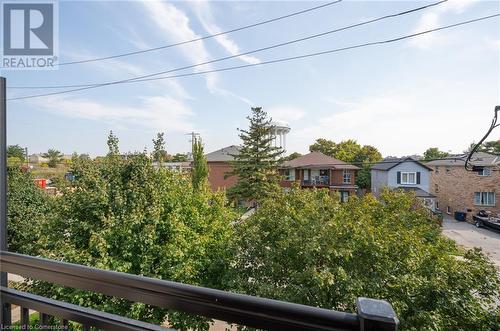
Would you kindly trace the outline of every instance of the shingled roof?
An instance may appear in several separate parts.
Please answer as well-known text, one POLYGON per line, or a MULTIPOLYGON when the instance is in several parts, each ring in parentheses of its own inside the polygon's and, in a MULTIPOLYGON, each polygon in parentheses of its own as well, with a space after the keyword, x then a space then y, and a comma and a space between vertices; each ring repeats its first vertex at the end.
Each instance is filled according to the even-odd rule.
MULTIPOLYGON (((500 164, 500 156, 483 152, 476 152, 471 159, 471 164, 477 166, 494 166, 500 164)), ((428 162, 427 164, 431 166, 464 166, 466 158, 467 158, 467 154, 462 154, 460 155, 456 155, 445 157, 441 159, 428 162)))
POLYGON ((359 169, 358 167, 340 160, 334 158, 326 155, 320 152, 311 152, 311 153, 301 156, 289 161, 285 161, 282 165, 283 168, 321 168, 344 169, 350 169, 355 170, 359 169))
POLYGON ((240 150, 240 147, 235 145, 231 145, 231 146, 226 147, 207 154, 206 155, 207 162, 229 162, 234 160, 234 157, 231 155, 238 155, 240 150))
POLYGON ((375 164, 371 167, 372 170, 376 170, 387 171, 400 164, 404 162, 414 162, 418 164, 427 169, 432 171, 432 168, 431 168, 425 164, 411 157, 404 157, 402 158, 387 158, 375 164))

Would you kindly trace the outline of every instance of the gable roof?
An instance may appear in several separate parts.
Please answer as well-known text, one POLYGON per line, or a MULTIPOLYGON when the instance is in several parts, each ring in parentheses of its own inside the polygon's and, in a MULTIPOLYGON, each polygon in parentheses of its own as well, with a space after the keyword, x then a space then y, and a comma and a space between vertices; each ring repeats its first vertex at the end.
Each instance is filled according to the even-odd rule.
POLYGON ((205 155, 207 160, 207 162, 229 162, 234 160, 234 157, 231 155, 238 155, 240 150, 240 147, 235 145, 231 145, 231 146, 226 147, 212 152, 205 155))
MULTIPOLYGON (((471 164, 478 166, 494 166, 500 164, 500 156, 483 152, 476 152, 471 159, 471 164)), ((433 166, 464 166, 466 158, 467 158, 468 154, 461 154, 459 155, 454 155, 446 157, 441 159, 428 162, 427 164, 433 166)))
POLYGON ((370 168, 373 170, 388 171, 391 169, 404 162, 412 162, 416 163, 425 168, 431 171, 434 171, 430 167, 423 163, 411 157, 405 157, 401 158, 387 158, 375 164, 370 168))
POLYGON ((306 154, 289 161, 285 161, 282 165, 283 168, 317 168, 321 167, 325 168, 342 169, 350 169, 355 170, 359 169, 358 167, 340 160, 334 158, 326 155, 320 152, 313 152, 306 154))

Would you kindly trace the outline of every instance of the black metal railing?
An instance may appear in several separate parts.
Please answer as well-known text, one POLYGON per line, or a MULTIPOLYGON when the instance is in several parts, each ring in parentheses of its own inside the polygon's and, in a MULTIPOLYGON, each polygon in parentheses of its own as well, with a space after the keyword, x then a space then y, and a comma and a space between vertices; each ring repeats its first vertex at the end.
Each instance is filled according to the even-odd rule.
MULTIPOLYGON (((133 301, 176 310, 261 329, 270 330, 397 330, 398 320, 391 306, 386 301, 362 298, 358 299, 358 313, 354 314, 238 294, 212 289, 106 270, 3 251, 0 255, 2 271, 74 288, 96 292, 133 301)), ((161 327, 34 295, 2 287, 3 321, 5 327, 11 322, 8 316, 11 304, 19 305, 25 312, 28 308, 57 318, 63 322, 69 320, 80 323, 86 327, 94 327, 106 330, 166 330, 161 327)))

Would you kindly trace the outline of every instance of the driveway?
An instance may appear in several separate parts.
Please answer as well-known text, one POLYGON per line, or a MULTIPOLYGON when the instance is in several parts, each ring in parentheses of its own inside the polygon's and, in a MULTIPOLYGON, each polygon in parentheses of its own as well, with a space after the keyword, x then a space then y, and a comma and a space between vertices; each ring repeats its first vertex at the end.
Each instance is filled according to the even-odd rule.
POLYGON ((500 233, 484 228, 477 228, 472 224, 465 222, 459 222, 446 215, 445 216, 443 222, 443 234, 457 242, 457 244, 470 248, 474 247, 478 247, 482 249, 499 268, 500 266, 500 233))

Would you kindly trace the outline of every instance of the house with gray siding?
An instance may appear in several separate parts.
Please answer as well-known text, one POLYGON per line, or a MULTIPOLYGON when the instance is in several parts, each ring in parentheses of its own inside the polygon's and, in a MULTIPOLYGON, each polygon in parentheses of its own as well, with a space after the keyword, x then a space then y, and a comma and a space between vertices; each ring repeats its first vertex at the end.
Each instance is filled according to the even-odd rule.
POLYGON ((430 193, 430 173, 433 169, 411 157, 403 158, 388 158, 372 166, 371 171, 371 191, 378 198, 383 188, 400 189, 408 191, 413 191, 419 199, 423 201, 425 206, 432 210, 435 210, 435 196, 430 193))

